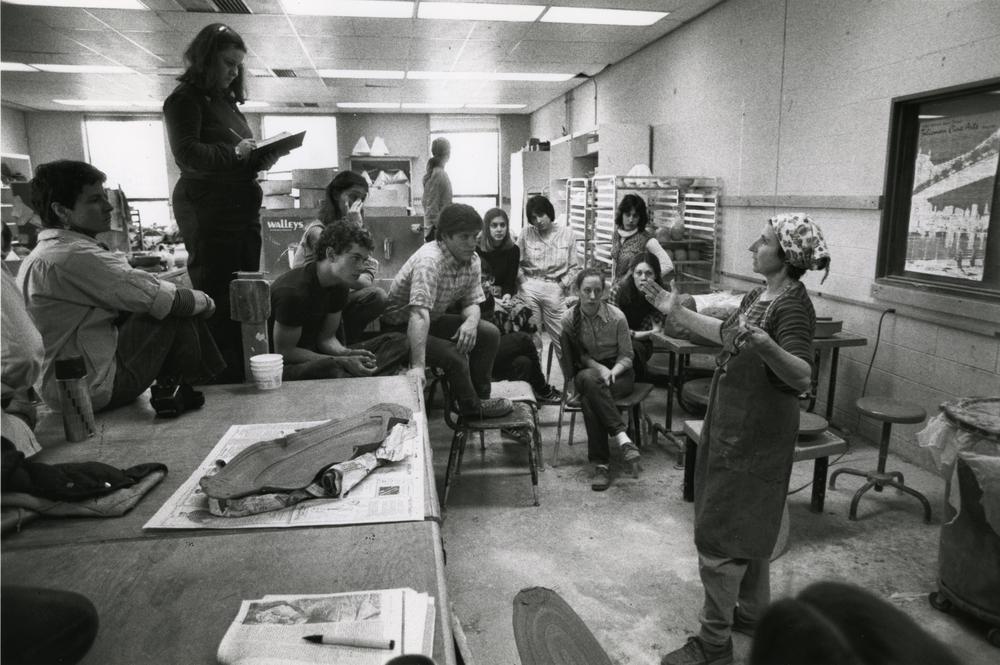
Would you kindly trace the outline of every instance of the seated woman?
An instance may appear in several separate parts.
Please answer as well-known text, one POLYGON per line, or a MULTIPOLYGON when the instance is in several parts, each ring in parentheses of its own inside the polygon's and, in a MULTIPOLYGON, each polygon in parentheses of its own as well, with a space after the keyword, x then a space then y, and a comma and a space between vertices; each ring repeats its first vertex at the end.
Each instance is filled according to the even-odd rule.
POLYGON ((674 266, 669 256, 657 240, 653 231, 647 228, 649 219, 646 204, 643 198, 635 194, 628 194, 623 197, 617 208, 615 216, 615 231, 612 238, 611 256, 614 268, 613 280, 617 281, 623 277, 633 258, 640 253, 648 252, 656 256, 663 274, 668 275, 673 272, 674 266))
POLYGON ((510 235, 508 214, 499 208, 491 208, 484 216, 484 231, 481 236, 476 252, 480 257, 483 270, 488 265, 493 277, 493 290, 497 298, 509 300, 517 293, 517 279, 521 254, 520 249, 513 241, 510 235))
POLYGON ((604 278, 598 270, 586 269, 579 273, 575 281, 580 300, 563 316, 561 333, 564 352, 560 360, 566 380, 566 402, 580 401, 588 438, 588 460, 596 464, 592 490, 605 491, 611 483, 610 467, 609 436, 613 436, 625 462, 635 473, 640 455, 637 447, 626 434, 626 427, 613 400, 629 394, 634 384, 632 365, 633 350, 627 320, 621 310, 602 301, 604 294, 604 278))
POLYGON ((653 333, 661 330, 662 315, 645 297, 639 289, 647 280, 653 280, 659 283, 661 278, 660 264, 656 256, 647 252, 643 252, 633 257, 620 279, 611 286, 608 293, 607 302, 617 307, 625 314, 631 334, 634 354, 633 368, 638 379, 644 381, 646 364, 653 352, 653 333))
POLYGON ((529 226, 524 228, 517 242, 520 252, 519 294, 531 307, 536 316, 549 335, 557 354, 561 357, 560 340, 561 322, 566 309, 564 298, 578 271, 575 234, 569 225, 555 225, 555 211, 550 201, 545 196, 533 196, 526 203, 525 211, 529 226))
MULTIPOLYGON (((325 198, 319 212, 319 219, 307 225, 299 242, 291 264, 294 269, 316 261, 315 248, 323 229, 334 222, 343 220, 364 227, 363 212, 364 204, 369 192, 369 183, 359 174, 352 171, 345 171, 337 174, 327 186, 325 198)), ((373 284, 379 268, 378 260, 368 256, 360 277, 352 284, 348 302, 343 312, 343 336, 345 345, 362 341, 365 328, 382 314, 388 302, 386 292, 373 284)))

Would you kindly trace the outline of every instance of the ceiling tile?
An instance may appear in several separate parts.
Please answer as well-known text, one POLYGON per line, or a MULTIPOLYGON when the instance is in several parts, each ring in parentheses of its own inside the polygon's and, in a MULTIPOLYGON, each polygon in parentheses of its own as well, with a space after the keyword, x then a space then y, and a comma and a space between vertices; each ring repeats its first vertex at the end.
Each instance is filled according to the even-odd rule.
MULTIPOLYGON (((170 27, 160 16, 157 12, 149 11, 120 10, 110 9, 91 9, 87 11, 101 23, 116 30, 151 32, 166 30, 170 27)), ((84 26, 66 26, 79 28, 84 26)))

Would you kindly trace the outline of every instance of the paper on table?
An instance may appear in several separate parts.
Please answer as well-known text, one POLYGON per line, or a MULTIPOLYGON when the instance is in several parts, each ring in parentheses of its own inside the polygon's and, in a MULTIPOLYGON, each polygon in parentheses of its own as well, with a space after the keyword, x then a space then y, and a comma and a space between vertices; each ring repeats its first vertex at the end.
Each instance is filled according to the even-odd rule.
POLYGON ((192 474, 174 493, 143 527, 147 529, 214 529, 263 528, 415 521, 424 520, 425 463, 422 437, 424 413, 415 411, 407 429, 408 456, 402 461, 377 468, 353 488, 348 496, 340 499, 321 499, 306 501, 284 509, 242 517, 219 517, 209 513, 207 500, 198 483, 200 478, 213 470, 216 460, 228 460, 255 442, 284 436, 296 430, 316 425, 323 421, 245 425, 233 425, 192 474))
POLYGON ((403 598, 407 588, 332 594, 300 595, 269 595, 262 599, 243 601, 239 612, 220 644, 216 659, 222 665, 249 665, 255 663, 305 664, 310 663, 337 663, 341 665, 380 665, 393 656, 403 654, 403 598), (309 643, 303 637, 314 633, 329 636, 394 640, 394 648, 388 650, 309 643))

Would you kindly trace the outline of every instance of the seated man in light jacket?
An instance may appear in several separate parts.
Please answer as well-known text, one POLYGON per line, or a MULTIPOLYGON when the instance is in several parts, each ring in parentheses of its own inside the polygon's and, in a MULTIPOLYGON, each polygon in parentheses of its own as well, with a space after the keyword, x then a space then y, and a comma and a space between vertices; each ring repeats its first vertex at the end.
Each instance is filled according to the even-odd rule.
POLYGON ((213 378, 225 365, 203 321, 214 311, 214 302, 203 292, 176 286, 130 266, 124 256, 116 255, 98 241, 96 235, 110 229, 111 208, 104 188, 105 174, 87 163, 62 160, 39 166, 32 181, 32 205, 45 227, 39 234, 37 244, 20 268, 17 279, 27 307, 41 335, 45 351, 42 369, 42 397, 51 408, 60 408, 54 366, 57 359, 81 355, 87 369, 86 381, 95 411, 114 408, 133 401, 154 383, 151 402, 159 415, 172 416, 204 404, 204 396, 190 386, 213 378))

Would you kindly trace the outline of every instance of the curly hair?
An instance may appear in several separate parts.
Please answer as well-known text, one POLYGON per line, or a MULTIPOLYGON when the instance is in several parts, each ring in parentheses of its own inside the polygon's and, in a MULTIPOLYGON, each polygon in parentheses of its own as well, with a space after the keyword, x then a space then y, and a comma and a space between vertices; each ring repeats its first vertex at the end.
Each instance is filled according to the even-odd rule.
MULTIPOLYGON (((211 93, 215 85, 213 69, 217 63, 217 58, 220 52, 233 47, 247 53, 247 48, 241 36, 223 23, 212 23, 203 28, 184 51, 185 72, 177 79, 199 89, 211 93)), ((227 97, 240 104, 246 101, 246 87, 244 67, 241 63, 238 75, 223 93, 227 97)))
POLYGON ((330 249, 336 255, 345 254, 354 243, 370 252, 374 250, 374 242, 369 231, 363 228, 345 221, 337 221, 325 227, 316 243, 315 252, 316 260, 319 261, 327 257, 327 250, 330 249))
POLYGON ((362 187, 367 193, 370 186, 362 175, 353 171, 342 171, 337 174, 326 187, 326 193, 319 212, 319 219, 327 225, 345 218, 348 211, 341 209, 339 201, 340 194, 354 187, 362 187))
POLYGON ((68 160, 59 160, 39 165, 30 183, 31 189, 31 206, 41 219, 45 228, 62 228, 66 226, 52 208, 52 203, 59 203, 68 208, 73 208, 85 185, 103 184, 107 179, 104 173, 88 163, 68 160))
POLYGON ((659 283, 661 279, 661 268, 658 258, 650 252, 642 252, 634 257, 630 262, 627 270, 619 280, 616 288, 617 294, 615 305, 622 310, 628 320, 630 329, 638 331, 643 320, 647 315, 656 311, 652 305, 638 289, 632 274, 640 264, 645 263, 649 265, 653 272, 655 281, 659 283))
POLYGON ((645 229, 649 221, 647 207, 644 200, 641 196, 634 194, 628 194, 623 197, 616 210, 614 221, 616 227, 622 228, 622 218, 625 212, 632 212, 639 218, 637 227, 640 232, 645 229))

